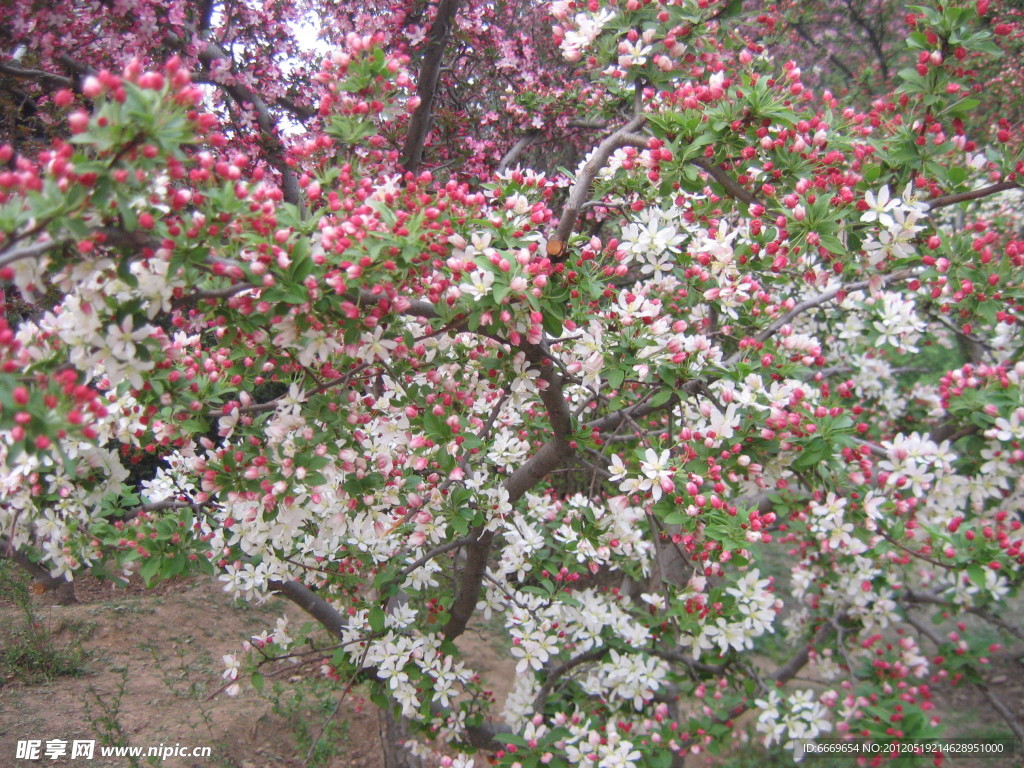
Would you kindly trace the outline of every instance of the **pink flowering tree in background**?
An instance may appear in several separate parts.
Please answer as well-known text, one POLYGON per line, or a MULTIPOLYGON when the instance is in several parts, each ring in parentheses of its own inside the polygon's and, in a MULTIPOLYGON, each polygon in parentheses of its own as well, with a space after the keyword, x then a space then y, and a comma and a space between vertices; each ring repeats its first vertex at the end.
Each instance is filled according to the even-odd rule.
POLYGON ((926 78, 936 52, 941 59, 954 58, 947 63, 962 87, 983 82, 987 98, 958 118, 971 133, 985 133, 993 126, 1010 131, 1023 117, 1016 94, 1024 82, 1020 68, 1023 8, 1012 2, 977 3, 979 31, 988 31, 999 39, 1003 57, 979 56, 956 36, 943 40, 934 29, 918 28, 919 7, 887 0, 841 0, 835 3, 783 2, 778 7, 779 18, 773 22, 779 33, 767 46, 774 57, 793 60, 801 67, 803 84, 820 90, 827 88, 844 98, 866 103, 887 95, 913 71, 926 78), (909 47, 904 42, 913 34, 915 44, 909 47))
POLYGON ((977 688, 1016 738, 1024 737, 1018 712, 985 682, 992 632, 1019 646, 1024 632, 1007 609, 1021 588, 1024 346, 1016 329, 1024 304, 1019 101, 1013 104, 1019 17, 985 0, 898 8, 879 50, 832 47, 833 17, 734 2, 378 3, 112 3, 99 8, 74 2, 4 7, 0 77, 20 108, 0 155, 0 270, 6 311, 0 323, 0 547, 51 587, 85 571, 152 582, 195 571, 216 573, 234 596, 258 601, 275 592, 303 607, 318 623, 300 629, 283 620, 227 657, 227 693, 295 669, 369 687, 389 727, 388 764, 546 766, 673 766, 700 752, 726 752, 743 731, 771 746, 820 737, 923 738, 943 733, 932 690, 941 679, 977 688), (464 634, 485 622, 502 632, 517 666, 511 694, 497 702, 465 653, 464 634), (879 75, 841 93, 829 64, 874 58, 879 75), (790 50, 801 28, 817 46, 813 88, 790 50))

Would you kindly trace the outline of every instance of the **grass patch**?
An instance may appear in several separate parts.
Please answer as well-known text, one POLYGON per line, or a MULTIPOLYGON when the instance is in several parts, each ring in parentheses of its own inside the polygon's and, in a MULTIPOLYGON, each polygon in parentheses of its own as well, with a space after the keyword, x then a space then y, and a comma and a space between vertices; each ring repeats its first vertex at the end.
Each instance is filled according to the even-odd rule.
POLYGON ((264 696, 271 701, 273 712, 289 723, 297 750, 304 759, 302 764, 310 768, 323 768, 336 756, 343 752, 349 737, 349 723, 347 719, 338 716, 342 694, 330 681, 308 680, 289 686, 276 682, 270 691, 264 691, 264 696))
POLYGON ((87 655, 81 644, 91 632, 92 626, 86 622, 62 619, 52 622, 38 615, 33 604, 29 577, 8 560, 0 561, 0 590, 9 596, 19 614, 18 620, 4 623, 0 628, 0 687, 14 681, 30 684, 45 683, 59 677, 76 677, 84 674, 87 655))

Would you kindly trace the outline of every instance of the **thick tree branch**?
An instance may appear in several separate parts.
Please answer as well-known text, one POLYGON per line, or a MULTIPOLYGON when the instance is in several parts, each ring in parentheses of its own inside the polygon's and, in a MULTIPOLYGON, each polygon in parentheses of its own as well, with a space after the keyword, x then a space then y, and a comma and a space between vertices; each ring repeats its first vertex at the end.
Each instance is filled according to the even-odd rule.
POLYGON ((553 431, 553 441, 568 441, 572 430, 572 415, 563 394, 564 381, 561 374, 554 367, 548 354, 540 346, 525 343, 522 348, 527 359, 533 367, 540 372, 540 380, 548 385, 539 389, 539 396, 546 409, 553 431))
MULTIPOLYGON (((540 378, 547 386, 540 389, 539 394, 548 414, 553 433, 552 438, 502 483, 508 495, 508 503, 513 506, 527 492, 575 453, 570 444, 572 429, 571 413, 563 395, 563 380, 560 373, 554 369, 547 354, 538 345, 524 344, 521 348, 532 365, 540 370, 540 378)), ((466 561, 461 573, 457 593, 444 629, 445 636, 451 640, 463 633, 475 610, 495 536, 493 531, 485 530, 485 525, 474 528, 472 535, 477 538, 466 546, 466 561)))
POLYGON ((65 244, 69 240, 63 239, 45 241, 33 243, 34 244, 9 249, 0 254, 0 268, 8 266, 24 259, 35 258, 65 244))
POLYGON ((199 0, 195 6, 197 25, 200 33, 205 33, 211 29, 212 24, 213 12, 216 4, 215 0, 199 0))
MULTIPOLYGON (((251 89, 244 85, 215 82, 216 85, 241 106, 247 104, 251 106, 259 128, 266 139, 268 160, 282 176, 282 193, 286 201, 302 208, 302 196, 297 177, 285 160, 285 149, 278 134, 276 121, 264 99, 251 89)), ((216 59, 231 59, 230 54, 214 41, 208 40, 200 45, 199 59, 209 70, 216 59)))
POLYGON ((298 104, 293 100, 285 97, 276 99, 275 104, 280 108, 289 112, 302 121, 310 120, 319 114, 316 109, 298 104))
POLYGON ((61 54, 57 56, 57 62, 66 67, 68 71, 74 74, 83 79, 86 75, 95 74, 96 70, 92 67, 76 60, 67 54, 61 54))
POLYGON ((808 662, 810 658, 811 651, 825 642, 837 631, 837 627, 846 619, 847 615, 845 609, 831 621, 825 623, 819 628, 809 643, 796 652, 790 659, 773 673, 771 679, 780 686, 786 683, 798 674, 808 662))
POLYGON ((646 148, 647 142, 645 138, 633 135, 633 132, 642 127, 645 122, 644 116, 637 116, 621 128, 605 138, 593 152, 578 175, 569 195, 554 233, 549 240, 548 254, 556 261, 563 260, 566 255, 566 247, 578 217, 590 194, 591 186, 598 173, 607 163, 609 158, 617 149, 627 146, 637 146, 641 141, 640 148, 646 148))
POLYGON ((443 630, 446 639, 454 639, 464 632, 469 621, 475 611, 494 539, 494 532, 484 530, 479 526, 474 532, 479 534, 477 539, 466 545, 466 559, 460 574, 456 595, 449 611, 449 618, 443 630))
POLYGON ((541 135, 540 130, 533 130, 521 137, 504 155, 498 165, 496 171, 498 173, 503 173, 506 169, 514 164, 526 149, 536 142, 541 135))
POLYGON ((540 482, 572 455, 567 441, 553 439, 543 446, 511 475, 505 481, 503 485, 508 492, 510 503, 517 501, 529 490, 540 482))
POLYGON ((417 85, 417 94, 421 101, 412 115, 403 151, 402 165, 407 171, 415 172, 421 164, 424 145, 430 129, 433 104, 441 69, 441 63, 448 38, 459 4, 459 0, 440 0, 434 20, 432 24, 420 69, 417 85))
POLYGON ((75 88, 75 81, 71 78, 40 70, 16 67, 8 64, 0 63, 0 74, 4 74, 17 79, 30 80, 37 82, 46 89, 75 88))
POLYGON ((287 582, 275 581, 269 582, 269 591, 281 594, 314 618, 324 627, 335 636, 341 636, 348 624, 347 619, 324 599, 318 595, 301 582, 292 580, 287 582))
MULTIPOLYGON (((335 636, 340 636, 348 624, 346 617, 335 609, 325 600, 299 581, 272 581, 269 586, 271 591, 284 596, 311 616, 335 636)), ((505 746, 496 740, 496 734, 510 730, 506 725, 484 725, 478 726, 467 726, 465 735, 468 742, 479 749, 496 750, 505 746)), ((431 707, 435 715, 444 716, 447 711, 439 705, 431 707)), ((376 670, 371 668, 364 670, 375 674, 376 670)))

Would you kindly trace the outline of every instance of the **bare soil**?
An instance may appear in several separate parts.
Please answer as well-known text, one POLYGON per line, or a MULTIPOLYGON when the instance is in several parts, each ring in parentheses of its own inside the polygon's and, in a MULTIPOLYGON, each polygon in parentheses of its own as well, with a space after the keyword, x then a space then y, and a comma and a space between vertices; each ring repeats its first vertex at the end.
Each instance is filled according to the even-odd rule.
MULTIPOLYGON (((287 687, 278 697, 279 711, 275 713, 271 693, 263 697, 247 686, 237 698, 222 693, 223 654, 240 652, 243 641, 264 630, 272 630, 277 617, 286 614, 296 623, 306 620, 296 608, 277 598, 258 606, 240 605, 211 580, 196 578, 164 584, 149 591, 135 584, 123 589, 87 577, 74 585, 78 605, 51 605, 47 595, 38 596, 37 617, 52 626, 57 644, 79 638, 87 656, 81 677, 61 677, 44 684, 26 684, 16 679, 0 680, 0 766, 31 765, 30 761, 16 760, 16 742, 25 739, 97 739, 95 758, 41 760, 42 764, 124 768, 132 764, 128 758, 100 758, 99 741, 104 738, 146 748, 158 746, 211 747, 210 758, 169 758, 154 763, 169 768, 251 768, 304 766, 308 747, 299 732, 318 733, 327 715, 294 702, 287 687)), ((362 699, 357 689, 345 698, 332 722, 348 732, 334 744, 320 744, 320 752, 334 752, 319 764, 325 768, 380 768, 382 764, 376 709, 362 699)), ((0 623, 21 621, 23 614, 7 601, 0 603, 0 623)))

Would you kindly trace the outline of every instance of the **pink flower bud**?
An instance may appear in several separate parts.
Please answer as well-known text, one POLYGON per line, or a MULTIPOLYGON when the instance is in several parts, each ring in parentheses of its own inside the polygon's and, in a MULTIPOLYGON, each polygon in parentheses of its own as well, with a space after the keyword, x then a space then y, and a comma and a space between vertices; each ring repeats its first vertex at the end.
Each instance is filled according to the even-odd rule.
POLYGON ((89 75, 84 79, 82 86, 82 94, 91 99, 94 99, 103 93, 103 86, 98 78, 93 75, 89 75))
POLYGON ((69 128, 73 134, 79 134, 85 132, 88 128, 90 119, 88 113, 83 110, 79 110, 69 116, 68 120, 69 128))

